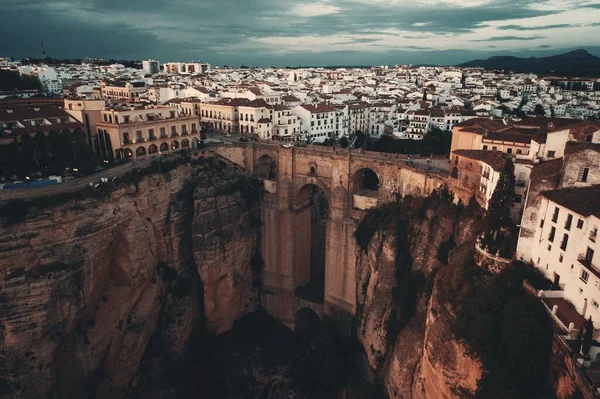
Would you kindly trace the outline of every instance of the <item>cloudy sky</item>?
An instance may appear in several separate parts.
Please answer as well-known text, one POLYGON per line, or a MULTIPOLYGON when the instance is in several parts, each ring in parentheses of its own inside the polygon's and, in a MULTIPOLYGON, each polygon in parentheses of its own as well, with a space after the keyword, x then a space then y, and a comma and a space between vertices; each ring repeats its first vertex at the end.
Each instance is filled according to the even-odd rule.
POLYGON ((215 65, 281 66, 316 65, 365 65, 406 63, 447 65, 498 54, 525 56, 541 56, 582 47, 600 57, 600 0, 320 0, 316 1, 264 0, 0 0, 0 56, 40 56, 40 42, 44 41, 47 54, 53 57, 77 57, 98 56, 117 59, 204 60, 215 65))

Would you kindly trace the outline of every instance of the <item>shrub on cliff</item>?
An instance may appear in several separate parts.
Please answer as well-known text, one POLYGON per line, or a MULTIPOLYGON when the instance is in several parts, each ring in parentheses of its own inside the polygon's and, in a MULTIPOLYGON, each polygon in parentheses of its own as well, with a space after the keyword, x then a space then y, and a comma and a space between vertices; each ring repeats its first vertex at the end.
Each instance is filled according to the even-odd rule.
POLYGON ((546 388, 549 355, 552 347, 553 331, 551 320, 539 300, 525 293, 522 285, 524 276, 509 270, 497 276, 492 276, 482 271, 478 271, 473 288, 473 295, 466 296, 457 306, 457 316, 455 328, 457 336, 482 363, 484 368, 483 376, 478 383, 476 398, 532 398, 545 392, 546 388))

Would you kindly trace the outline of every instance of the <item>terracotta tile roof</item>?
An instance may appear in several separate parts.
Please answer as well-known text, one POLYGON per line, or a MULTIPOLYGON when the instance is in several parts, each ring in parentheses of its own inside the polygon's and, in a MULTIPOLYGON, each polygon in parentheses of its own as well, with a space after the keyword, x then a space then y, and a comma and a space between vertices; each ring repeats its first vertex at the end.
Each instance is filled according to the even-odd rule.
POLYGON ((489 165, 496 171, 501 171, 509 158, 508 154, 498 151, 476 150, 454 150, 453 154, 463 157, 483 162, 489 165))
POLYGON ((523 134, 511 128, 499 131, 490 131, 484 134, 484 140, 498 140, 510 142, 515 142, 527 144, 531 142, 532 135, 523 134))
POLYGON ((445 117, 445 113, 444 112, 441 108, 433 108, 431 109, 430 110, 430 116, 436 118, 443 118, 445 117))
POLYGON ((266 118, 262 118, 258 120, 259 125, 260 124, 269 123, 273 122, 270 119, 266 118))
POLYGON ((453 126, 460 128, 464 131, 477 133, 480 131, 474 131, 475 128, 491 131, 500 130, 507 127, 501 122, 503 121, 488 119, 490 118, 474 118, 459 123, 453 126))
POLYGON ((34 106, 13 106, 1 109, 0 110, 0 121, 27 120, 45 118, 54 118, 71 117, 64 109, 50 105, 36 105, 34 106))
POLYGON ((585 143, 568 141, 566 144, 565 149, 565 155, 566 155, 570 154, 589 149, 593 150, 597 152, 600 152, 600 144, 594 143, 585 143))
POLYGON ((541 194, 550 200, 567 208, 583 216, 588 216, 593 215, 600 218, 600 206, 598 206, 598 200, 600 197, 600 185, 593 185, 593 186, 581 188, 567 188, 542 192, 541 194))
POLYGON ((554 179, 557 184, 558 182, 559 176, 563 163, 563 159, 559 158, 539 164, 534 166, 531 173, 530 178, 533 182, 540 180, 545 180, 554 179))
POLYGON ((282 100, 288 102, 300 102, 300 101, 297 97, 289 95, 284 95, 286 96, 282 96, 282 100))
POLYGON ((305 104, 300 106, 312 113, 317 113, 334 112, 335 108, 332 106, 328 104, 320 103, 322 104, 311 105, 313 104, 305 104))

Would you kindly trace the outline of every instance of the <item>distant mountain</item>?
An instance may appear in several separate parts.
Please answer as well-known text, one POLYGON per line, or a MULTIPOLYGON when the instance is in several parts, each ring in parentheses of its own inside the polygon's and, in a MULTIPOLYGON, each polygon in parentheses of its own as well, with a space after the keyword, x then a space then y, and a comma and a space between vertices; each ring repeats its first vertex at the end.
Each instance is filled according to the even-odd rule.
POLYGON ((460 67, 480 67, 491 70, 501 70, 519 72, 529 72, 538 74, 568 76, 596 77, 600 77, 600 58, 588 53, 584 48, 566 53, 552 56, 536 58, 534 57, 526 58, 522 58, 510 56, 495 56, 485 60, 474 60, 458 65, 460 67))

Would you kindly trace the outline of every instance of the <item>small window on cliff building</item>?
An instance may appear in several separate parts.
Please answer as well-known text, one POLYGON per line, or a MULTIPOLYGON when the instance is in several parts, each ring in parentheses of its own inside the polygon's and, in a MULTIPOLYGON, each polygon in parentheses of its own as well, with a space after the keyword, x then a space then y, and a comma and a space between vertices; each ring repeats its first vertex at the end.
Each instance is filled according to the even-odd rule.
POLYGON ((458 169, 457 167, 453 167, 451 174, 451 177, 454 178, 458 178, 458 169))

